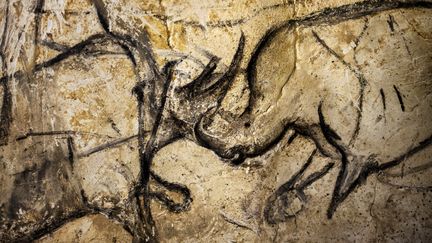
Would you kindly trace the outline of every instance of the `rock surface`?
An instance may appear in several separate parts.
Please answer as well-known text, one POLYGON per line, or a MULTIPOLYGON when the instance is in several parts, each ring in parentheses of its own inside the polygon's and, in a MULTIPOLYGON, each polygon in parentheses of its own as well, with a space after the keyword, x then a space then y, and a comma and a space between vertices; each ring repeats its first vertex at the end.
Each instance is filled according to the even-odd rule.
POLYGON ((250 242, 412 242, 428 242, 432 237, 432 180, 430 176, 432 162, 432 2, 413 0, 358 1, 272 0, 175 1, 167 0, 5 0, 0 3, 0 234, 0 242, 250 242))

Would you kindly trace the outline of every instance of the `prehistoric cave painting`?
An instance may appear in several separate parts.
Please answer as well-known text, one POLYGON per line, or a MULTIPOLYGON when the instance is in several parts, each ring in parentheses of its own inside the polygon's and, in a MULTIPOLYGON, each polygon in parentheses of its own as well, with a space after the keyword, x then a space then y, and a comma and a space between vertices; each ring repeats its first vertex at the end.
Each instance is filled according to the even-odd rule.
MULTIPOLYGON (((431 11, 432 3, 420 1, 404 1, 364 2, 327 9, 301 17, 290 19, 277 26, 268 26, 268 30, 255 46, 249 58, 245 54, 246 36, 240 31, 231 62, 222 73, 216 71, 221 58, 206 52, 209 60, 198 75, 183 86, 175 82, 179 77, 182 63, 192 60, 188 56, 165 62, 160 68, 147 33, 135 31, 122 20, 110 18, 110 7, 103 0, 94 0, 93 4, 104 33, 97 33, 71 47, 45 42, 47 46, 61 52, 52 58, 35 64, 31 69, 9 73, 5 53, 6 38, 4 33, 1 44, 3 71, 4 76, 1 80, 3 100, 0 121, 0 145, 5 146, 13 142, 62 136, 64 143, 50 142, 51 151, 42 151, 31 158, 41 161, 39 166, 28 168, 14 177, 15 189, 5 212, 3 240, 19 241, 38 239, 73 219, 90 214, 101 213, 121 223, 137 242, 158 242, 157 231, 150 207, 151 200, 156 200, 173 212, 179 213, 189 209, 193 205, 191 191, 184 185, 167 181, 152 170, 153 157, 159 150, 178 139, 185 138, 213 151, 221 158, 234 166, 239 166, 247 159, 262 155, 279 143, 290 129, 295 131, 291 141, 297 136, 308 137, 314 141, 316 148, 298 172, 289 180, 274 191, 266 201, 262 216, 268 224, 277 224, 295 216, 301 209, 293 210, 294 214, 286 213, 295 200, 300 200, 302 208, 307 202, 306 188, 335 168, 340 168, 326 215, 331 218, 341 203, 370 175, 398 165, 432 144, 432 134, 429 122, 432 114, 427 101, 411 108, 402 86, 406 82, 424 82, 425 101, 431 92, 431 62, 420 63, 419 72, 406 74, 390 69, 394 63, 382 50, 371 50, 377 56, 368 56, 361 53, 366 48, 374 49, 376 23, 385 17, 391 33, 379 40, 395 52, 403 52, 414 59, 431 57, 431 43, 419 33, 402 36, 397 33, 397 22, 389 12, 396 9, 431 11), (137 80, 132 92, 136 96, 138 129, 137 135, 111 141, 82 152, 76 150, 74 142, 77 131, 30 131, 15 137, 9 135, 14 118, 12 110, 13 94, 11 90, 12 80, 30 80, 29 76, 63 63, 76 56, 95 56, 112 54, 126 56, 137 80), (132 140, 138 140, 138 153, 140 169, 137 181, 128 193, 129 201, 123 207, 105 208, 90 203, 73 172, 75 161, 98 152, 132 140), (353 61, 347 61, 327 42, 318 28, 324 26, 328 28, 352 20, 364 20, 364 27, 353 43, 357 52, 353 61), (402 126, 416 131, 397 153, 378 153, 381 141, 392 136, 384 132, 375 136, 377 131, 364 121, 372 118, 377 108, 370 101, 378 96, 381 101, 383 113, 381 119, 392 129, 398 129, 402 126), (46 215, 34 216, 45 222, 19 223, 19 210, 24 207, 25 202, 37 194, 44 195, 38 199, 52 203, 68 201, 59 211, 52 210, 53 217, 46 221, 46 215), (234 80, 243 76, 249 91, 248 103, 240 115, 234 115, 223 109, 222 104, 234 80), (296 51, 309 43, 318 43, 321 48, 318 53, 306 53, 328 59, 328 66, 307 70, 299 67, 312 59, 302 60, 296 51), (302 178, 317 155, 333 159, 320 170, 302 178), (333 70, 342 73, 349 83, 334 82, 319 69, 333 70), (334 97, 344 90, 340 86, 347 86, 354 98, 335 103, 334 97), (377 77, 375 64, 378 60, 389 67, 391 74, 377 77), (60 178, 55 184, 58 189, 37 184, 44 178, 60 178), (420 115, 408 121, 404 112, 421 109, 420 115), (177 202, 168 195, 167 190, 183 196, 181 202, 177 202), (68 191, 59 196, 49 195, 47 191, 68 191), (416 50, 410 49, 406 42, 415 42, 416 50), (393 116, 401 117, 404 122, 394 121, 393 116), (303 73, 308 73, 309 79, 304 79, 303 73), (347 126, 334 125, 340 122, 347 126), (372 76, 381 80, 370 80, 372 76)), ((35 6, 37 36, 44 1, 39 0, 35 6)), ((34 151, 45 149, 36 145, 34 151)))

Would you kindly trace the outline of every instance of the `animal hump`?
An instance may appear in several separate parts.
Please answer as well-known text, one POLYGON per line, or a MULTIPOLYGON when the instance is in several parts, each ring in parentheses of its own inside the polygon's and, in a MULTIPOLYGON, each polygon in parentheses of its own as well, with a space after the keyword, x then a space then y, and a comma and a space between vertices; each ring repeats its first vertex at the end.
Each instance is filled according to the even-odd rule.
POLYGON ((295 28, 291 26, 285 26, 270 30, 260 41, 251 57, 251 59, 247 68, 250 92, 249 109, 254 113, 259 113, 264 112, 269 109, 271 105, 275 103, 281 96, 284 88, 288 85, 290 79, 295 70, 296 64, 296 46, 297 36, 295 28))

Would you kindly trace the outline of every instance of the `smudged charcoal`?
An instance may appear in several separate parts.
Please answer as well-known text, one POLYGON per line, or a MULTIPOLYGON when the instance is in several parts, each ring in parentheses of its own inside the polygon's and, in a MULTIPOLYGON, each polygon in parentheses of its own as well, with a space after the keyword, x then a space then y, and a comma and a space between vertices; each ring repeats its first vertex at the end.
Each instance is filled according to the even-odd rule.
POLYGON ((72 172, 68 140, 67 138, 62 141, 49 141, 45 140, 45 144, 49 149, 45 148, 42 143, 37 143, 38 139, 34 139, 35 143, 32 147, 32 151, 24 152, 27 161, 31 161, 31 165, 14 175, 14 188, 7 204, 7 214, 0 218, 3 222, 0 223, 11 226, 7 229, 8 235, 4 235, 5 240, 31 240, 36 239, 49 232, 51 228, 55 229, 59 226, 78 215, 82 215, 86 211, 82 202, 80 194, 80 187, 72 172))

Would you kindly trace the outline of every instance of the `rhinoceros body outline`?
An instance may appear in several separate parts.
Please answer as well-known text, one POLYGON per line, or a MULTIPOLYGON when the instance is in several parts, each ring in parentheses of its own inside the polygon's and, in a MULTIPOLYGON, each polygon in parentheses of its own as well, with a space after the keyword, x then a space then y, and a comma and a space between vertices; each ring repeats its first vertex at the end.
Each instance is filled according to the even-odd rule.
MULTIPOLYGON (((242 57, 245 38, 241 35, 238 47, 228 71, 218 78, 212 76, 216 61, 210 62, 198 78, 187 87, 175 91, 179 97, 191 99, 191 105, 205 102, 203 110, 198 110, 197 114, 191 114, 192 121, 184 121, 172 115, 178 111, 168 111, 170 99, 168 95, 172 88, 173 69, 178 62, 168 62, 161 71, 157 66, 151 50, 151 46, 145 33, 136 38, 112 31, 106 10, 102 1, 94 1, 100 21, 106 32, 106 36, 124 48, 126 54, 137 69, 137 86, 133 89, 138 101, 139 112, 138 116, 139 126, 138 138, 141 168, 140 181, 132 194, 135 198, 142 223, 134 226, 145 229, 129 229, 137 241, 157 241, 157 235, 154 234, 155 228, 149 207, 149 202, 152 197, 162 202, 168 199, 162 195, 152 195, 148 183, 151 176, 167 187, 184 195, 184 204, 170 204, 173 210, 179 212, 187 209, 190 203, 190 193, 187 188, 181 185, 164 181, 150 170, 154 154, 168 144, 184 137, 194 140, 198 144, 212 150, 222 158, 237 164, 242 163, 246 158, 261 155, 281 140, 289 127, 302 135, 312 138, 316 143, 317 149, 312 155, 318 153, 342 160, 342 167, 337 180, 328 214, 330 218, 339 204, 370 174, 392 167, 430 145, 432 141, 431 135, 392 160, 379 164, 371 159, 360 168, 356 168, 354 178, 346 184, 349 163, 346 148, 339 141, 341 136, 327 123, 323 110, 325 103, 320 102, 316 110, 318 121, 314 124, 303 124, 296 121, 285 121, 280 132, 275 136, 256 148, 240 145, 225 147, 206 133, 205 128, 210 125, 213 116, 219 111, 220 105, 239 69, 239 63, 242 57), (203 82, 212 78, 216 79, 216 85, 209 88, 202 88, 203 82), (142 67, 151 74, 142 74, 142 67), (210 95, 212 100, 206 101, 210 95)), ((258 44, 253 53, 247 69, 247 78, 251 94, 248 107, 243 115, 245 125, 249 120, 258 95, 256 89, 256 72, 257 60, 272 38, 281 31, 290 30, 299 26, 313 26, 323 24, 333 24, 379 13, 387 10, 415 8, 432 8, 432 3, 418 1, 408 2, 398 2, 390 1, 381 3, 369 2, 341 6, 333 9, 326 9, 299 19, 289 20, 280 26, 271 28, 258 44)), ((92 43, 92 38, 72 47, 49 61, 36 65, 33 71, 37 71, 55 64, 72 55, 76 55, 85 50, 86 46, 92 43)), ((5 77, 1 82, 5 90, 2 112, 2 119, 7 119, 6 125, 1 127, 2 141, 8 134, 10 107, 10 96, 7 95, 9 78, 5 77)), ((360 125, 365 82, 361 75, 357 74, 360 87, 360 107, 352 139, 354 141, 360 125)), ((280 187, 287 190, 276 190, 276 197, 292 189, 293 181, 280 187)), ((57 227, 47 226, 48 231, 53 230, 69 220, 62 219, 57 227)), ((325 47, 329 48, 315 32, 316 39, 325 47)), ((85 212, 90 213, 104 212, 103 210, 93 209, 85 212)), ((44 230, 39 230, 34 236, 39 238, 44 230)), ((20 77, 22 73, 18 72, 13 76, 20 77)), ((327 166, 326 171, 330 170, 332 166, 327 166)), ((103 36, 93 36, 93 38, 100 38, 103 36)), ((399 101, 401 96, 397 90, 399 101)))

